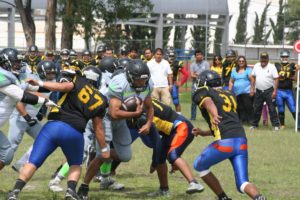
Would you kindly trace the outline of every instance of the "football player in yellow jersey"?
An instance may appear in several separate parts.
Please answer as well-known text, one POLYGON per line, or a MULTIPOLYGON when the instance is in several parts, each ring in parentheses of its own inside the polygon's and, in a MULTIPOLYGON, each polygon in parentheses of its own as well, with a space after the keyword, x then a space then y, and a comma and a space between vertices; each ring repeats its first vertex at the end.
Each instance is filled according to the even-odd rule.
POLYGON ((236 52, 234 50, 230 49, 231 50, 226 51, 226 57, 223 61, 222 64, 223 68, 222 73, 223 87, 226 90, 228 90, 229 85, 229 81, 231 77, 231 72, 234 67, 235 67, 236 63, 236 57, 237 59, 236 52))
POLYGON ((248 173, 248 148, 246 135, 243 127, 238 117, 237 110, 237 105, 235 97, 233 93, 227 90, 223 90, 221 86, 221 77, 215 72, 210 70, 206 70, 201 73, 196 82, 197 89, 194 94, 192 99, 198 106, 204 118, 209 126, 210 130, 205 131, 199 128, 194 128, 193 133, 196 137, 197 135, 206 136, 214 136, 215 141, 206 147, 196 159, 194 163, 194 167, 204 181, 218 197, 218 200, 232 200, 225 193, 218 180, 210 170, 210 167, 216 164, 228 159, 233 167, 235 176, 236 186, 239 192, 247 194, 252 200, 266 200, 266 198, 260 194, 255 185, 249 182, 248 173))
POLYGON ((41 57, 39 55, 39 51, 37 46, 35 45, 31 45, 28 50, 28 54, 25 57, 24 62, 26 62, 29 66, 32 72, 35 73, 36 73, 37 64, 41 61, 41 57))

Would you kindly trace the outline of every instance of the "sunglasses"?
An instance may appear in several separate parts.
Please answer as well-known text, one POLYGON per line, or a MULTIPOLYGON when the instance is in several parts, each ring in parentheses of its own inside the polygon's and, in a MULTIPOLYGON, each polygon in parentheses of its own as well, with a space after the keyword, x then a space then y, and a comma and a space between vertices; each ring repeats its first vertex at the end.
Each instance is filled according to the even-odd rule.
POLYGON ((240 63, 245 63, 245 60, 239 60, 240 63))

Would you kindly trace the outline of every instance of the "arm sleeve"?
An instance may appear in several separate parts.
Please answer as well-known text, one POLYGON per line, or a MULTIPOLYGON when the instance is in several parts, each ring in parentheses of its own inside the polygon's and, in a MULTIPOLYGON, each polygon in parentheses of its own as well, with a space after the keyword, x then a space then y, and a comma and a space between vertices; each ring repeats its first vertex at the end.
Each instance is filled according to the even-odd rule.
POLYGON ((188 74, 188 73, 184 67, 181 68, 181 73, 183 74, 183 78, 181 79, 181 83, 179 84, 183 85, 187 80, 189 75, 188 74))
POLYGON ((0 88, 0 92, 4 93, 6 95, 15 99, 19 101, 23 98, 24 91, 16 85, 12 84, 10 85, 8 85, 0 88))
POLYGON ((123 98, 123 91, 122 93, 123 89, 122 84, 120 82, 116 77, 120 77, 119 76, 115 76, 111 81, 109 84, 108 88, 108 92, 107 95, 109 99, 114 97, 122 100, 123 98))
POLYGON ((206 98, 210 97, 209 94, 209 88, 205 86, 200 88, 194 93, 194 94, 192 98, 193 102, 199 106, 200 108, 201 106, 201 105, 206 98))

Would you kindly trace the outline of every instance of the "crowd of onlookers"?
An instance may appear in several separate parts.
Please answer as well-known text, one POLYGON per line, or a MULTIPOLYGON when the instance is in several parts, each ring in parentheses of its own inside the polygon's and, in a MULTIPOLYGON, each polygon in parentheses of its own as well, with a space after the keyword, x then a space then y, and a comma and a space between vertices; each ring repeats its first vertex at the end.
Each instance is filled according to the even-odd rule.
MULTIPOLYGON (((189 69, 178 59, 175 49, 169 48, 165 50, 157 47, 153 52, 151 48, 147 48, 139 55, 138 49, 132 48, 128 51, 122 50, 119 55, 115 55, 112 49, 103 45, 99 46, 94 57, 89 50, 85 50, 80 53, 82 58, 79 60, 78 53, 74 50, 62 49, 58 56, 52 51, 45 51, 44 56, 39 56, 39 52, 37 47, 34 45, 30 47, 25 60, 34 69, 36 64, 41 60, 51 60, 61 69, 72 67, 76 69, 81 69, 89 65, 98 65, 102 57, 126 58, 135 59, 140 58, 146 62, 150 71, 154 87, 152 97, 160 100, 169 106, 173 102, 177 112, 181 112, 179 96, 179 87, 185 83, 190 75, 192 82, 192 94, 196 89, 194 86, 195 81, 202 71, 209 69, 215 71, 222 77, 223 85, 223 89, 232 91, 236 95, 237 103, 237 111, 242 122, 251 125, 251 130, 258 127, 261 116, 263 116, 263 124, 268 126, 268 112, 274 130, 276 131, 285 126, 285 102, 295 119, 295 100, 293 92, 293 81, 296 80, 296 65, 293 63, 289 63, 289 51, 283 50, 280 54, 279 61, 274 64, 270 63, 268 53, 260 53, 260 61, 250 67, 245 56, 239 55, 233 50, 227 50, 223 59, 221 55, 214 55, 211 63, 204 59, 204 55, 202 51, 197 48, 194 52, 194 62, 191 63, 189 69)), ((195 121, 196 117, 197 106, 191 100, 191 110, 190 119, 195 121)))

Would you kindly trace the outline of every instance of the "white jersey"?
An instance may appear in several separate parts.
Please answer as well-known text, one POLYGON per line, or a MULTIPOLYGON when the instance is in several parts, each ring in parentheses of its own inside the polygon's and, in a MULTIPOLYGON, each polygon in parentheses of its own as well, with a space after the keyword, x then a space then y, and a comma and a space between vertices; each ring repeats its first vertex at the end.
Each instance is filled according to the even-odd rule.
MULTIPOLYGON (((14 109, 17 102, 17 100, 4 94, 5 93, 0 92, 0 127, 2 127, 4 123, 8 120, 14 109)), ((0 69, 0 88, 2 88, 6 86, 14 84, 15 85, 17 85, 21 87, 19 80, 12 73, 1 68, 0 69)))

